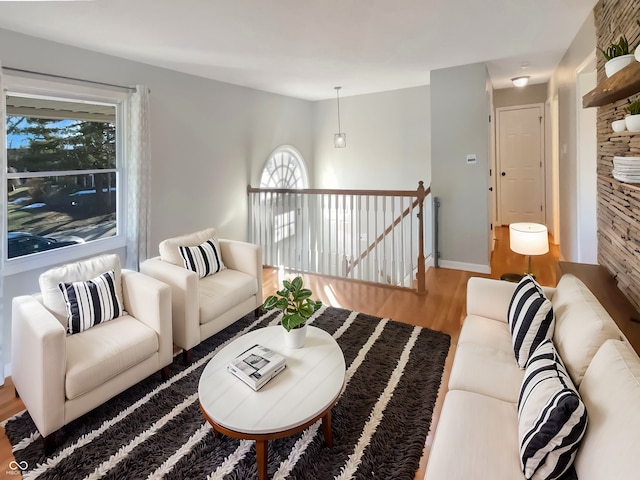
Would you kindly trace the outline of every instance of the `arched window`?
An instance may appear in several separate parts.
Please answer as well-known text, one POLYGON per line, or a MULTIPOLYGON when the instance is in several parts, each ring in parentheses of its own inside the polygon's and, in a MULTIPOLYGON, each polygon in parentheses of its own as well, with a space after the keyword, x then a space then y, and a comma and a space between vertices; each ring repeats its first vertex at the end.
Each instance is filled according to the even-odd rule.
POLYGON ((264 167, 260 183, 260 188, 270 188, 299 189, 308 187, 308 179, 305 165, 301 154, 293 147, 289 145, 284 145, 275 149, 269 156, 264 167))

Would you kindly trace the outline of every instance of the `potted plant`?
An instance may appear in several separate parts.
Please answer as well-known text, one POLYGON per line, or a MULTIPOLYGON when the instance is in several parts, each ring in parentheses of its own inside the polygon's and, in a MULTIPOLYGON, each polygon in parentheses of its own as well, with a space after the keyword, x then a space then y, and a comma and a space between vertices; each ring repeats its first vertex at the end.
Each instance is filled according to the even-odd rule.
POLYGON ((303 282, 302 277, 298 276, 291 281, 283 280, 283 288, 277 291, 275 295, 268 296, 263 305, 264 311, 269 311, 275 308, 279 310, 284 314, 281 323, 285 331, 285 345, 290 348, 299 348, 303 346, 306 335, 306 322, 323 304, 319 301, 315 301, 311 299, 312 293, 311 289, 303 288, 303 282))
POLYGON ((624 110, 629 114, 625 118, 625 123, 627 130, 632 131, 640 131, 640 97, 633 102, 628 105, 624 110))
POLYGON ((628 41, 624 35, 622 35, 617 43, 612 42, 606 50, 599 49, 602 53, 607 61, 605 64, 605 72, 608 78, 610 77, 632 62, 634 58, 634 55, 630 53, 628 41))

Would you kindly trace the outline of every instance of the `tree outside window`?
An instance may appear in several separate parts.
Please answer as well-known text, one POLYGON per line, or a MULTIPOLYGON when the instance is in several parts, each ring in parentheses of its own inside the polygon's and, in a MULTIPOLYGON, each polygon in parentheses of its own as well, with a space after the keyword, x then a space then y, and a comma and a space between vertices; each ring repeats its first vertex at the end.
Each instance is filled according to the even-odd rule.
POLYGON ((118 180, 116 105, 103 104, 14 95, 6 95, 7 111, 7 208, 6 215, 8 238, 7 259, 109 237, 116 234, 116 223, 118 180))

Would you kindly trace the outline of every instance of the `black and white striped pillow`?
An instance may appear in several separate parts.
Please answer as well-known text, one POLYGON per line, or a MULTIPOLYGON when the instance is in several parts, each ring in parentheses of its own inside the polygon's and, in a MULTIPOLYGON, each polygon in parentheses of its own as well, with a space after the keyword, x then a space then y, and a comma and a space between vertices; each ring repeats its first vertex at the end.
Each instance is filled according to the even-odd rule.
POLYGON ((526 275, 516 287, 508 308, 508 319, 514 350, 515 358, 520 368, 525 368, 528 358, 542 341, 553 336, 555 320, 552 304, 546 297, 541 288, 530 275, 526 275))
POLYGON ((527 364, 518 402, 518 417, 521 466, 526 479, 551 480, 560 478, 572 465, 579 445, 587 426, 587 414, 586 409, 562 362, 555 349, 552 340, 548 339, 541 343, 529 360, 527 364))
POLYGON ((183 259, 185 268, 196 272, 200 278, 220 272, 225 268, 220 251, 220 247, 216 238, 212 238, 198 246, 179 246, 179 252, 183 259))
POLYGON ((89 281, 66 283, 59 283, 58 286, 62 293, 66 306, 68 321, 67 333, 73 334, 82 332, 93 326, 119 317, 123 313, 122 302, 116 293, 115 274, 113 270, 104 273, 89 281))

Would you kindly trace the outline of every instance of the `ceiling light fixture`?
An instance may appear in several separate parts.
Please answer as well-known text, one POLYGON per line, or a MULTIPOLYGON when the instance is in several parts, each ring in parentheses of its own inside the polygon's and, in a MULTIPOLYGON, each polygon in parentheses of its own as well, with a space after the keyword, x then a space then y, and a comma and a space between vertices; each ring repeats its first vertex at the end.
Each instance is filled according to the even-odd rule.
POLYGON ((511 79, 511 80, 516 87, 523 87, 527 85, 529 81, 530 77, 531 76, 518 76, 520 77, 515 77, 511 79))
POLYGON ((339 92, 339 90, 342 88, 339 86, 334 87, 336 91, 337 101, 338 127, 338 133, 334 134, 334 144, 335 148, 342 148, 346 147, 346 133, 341 133, 340 118, 339 92))

